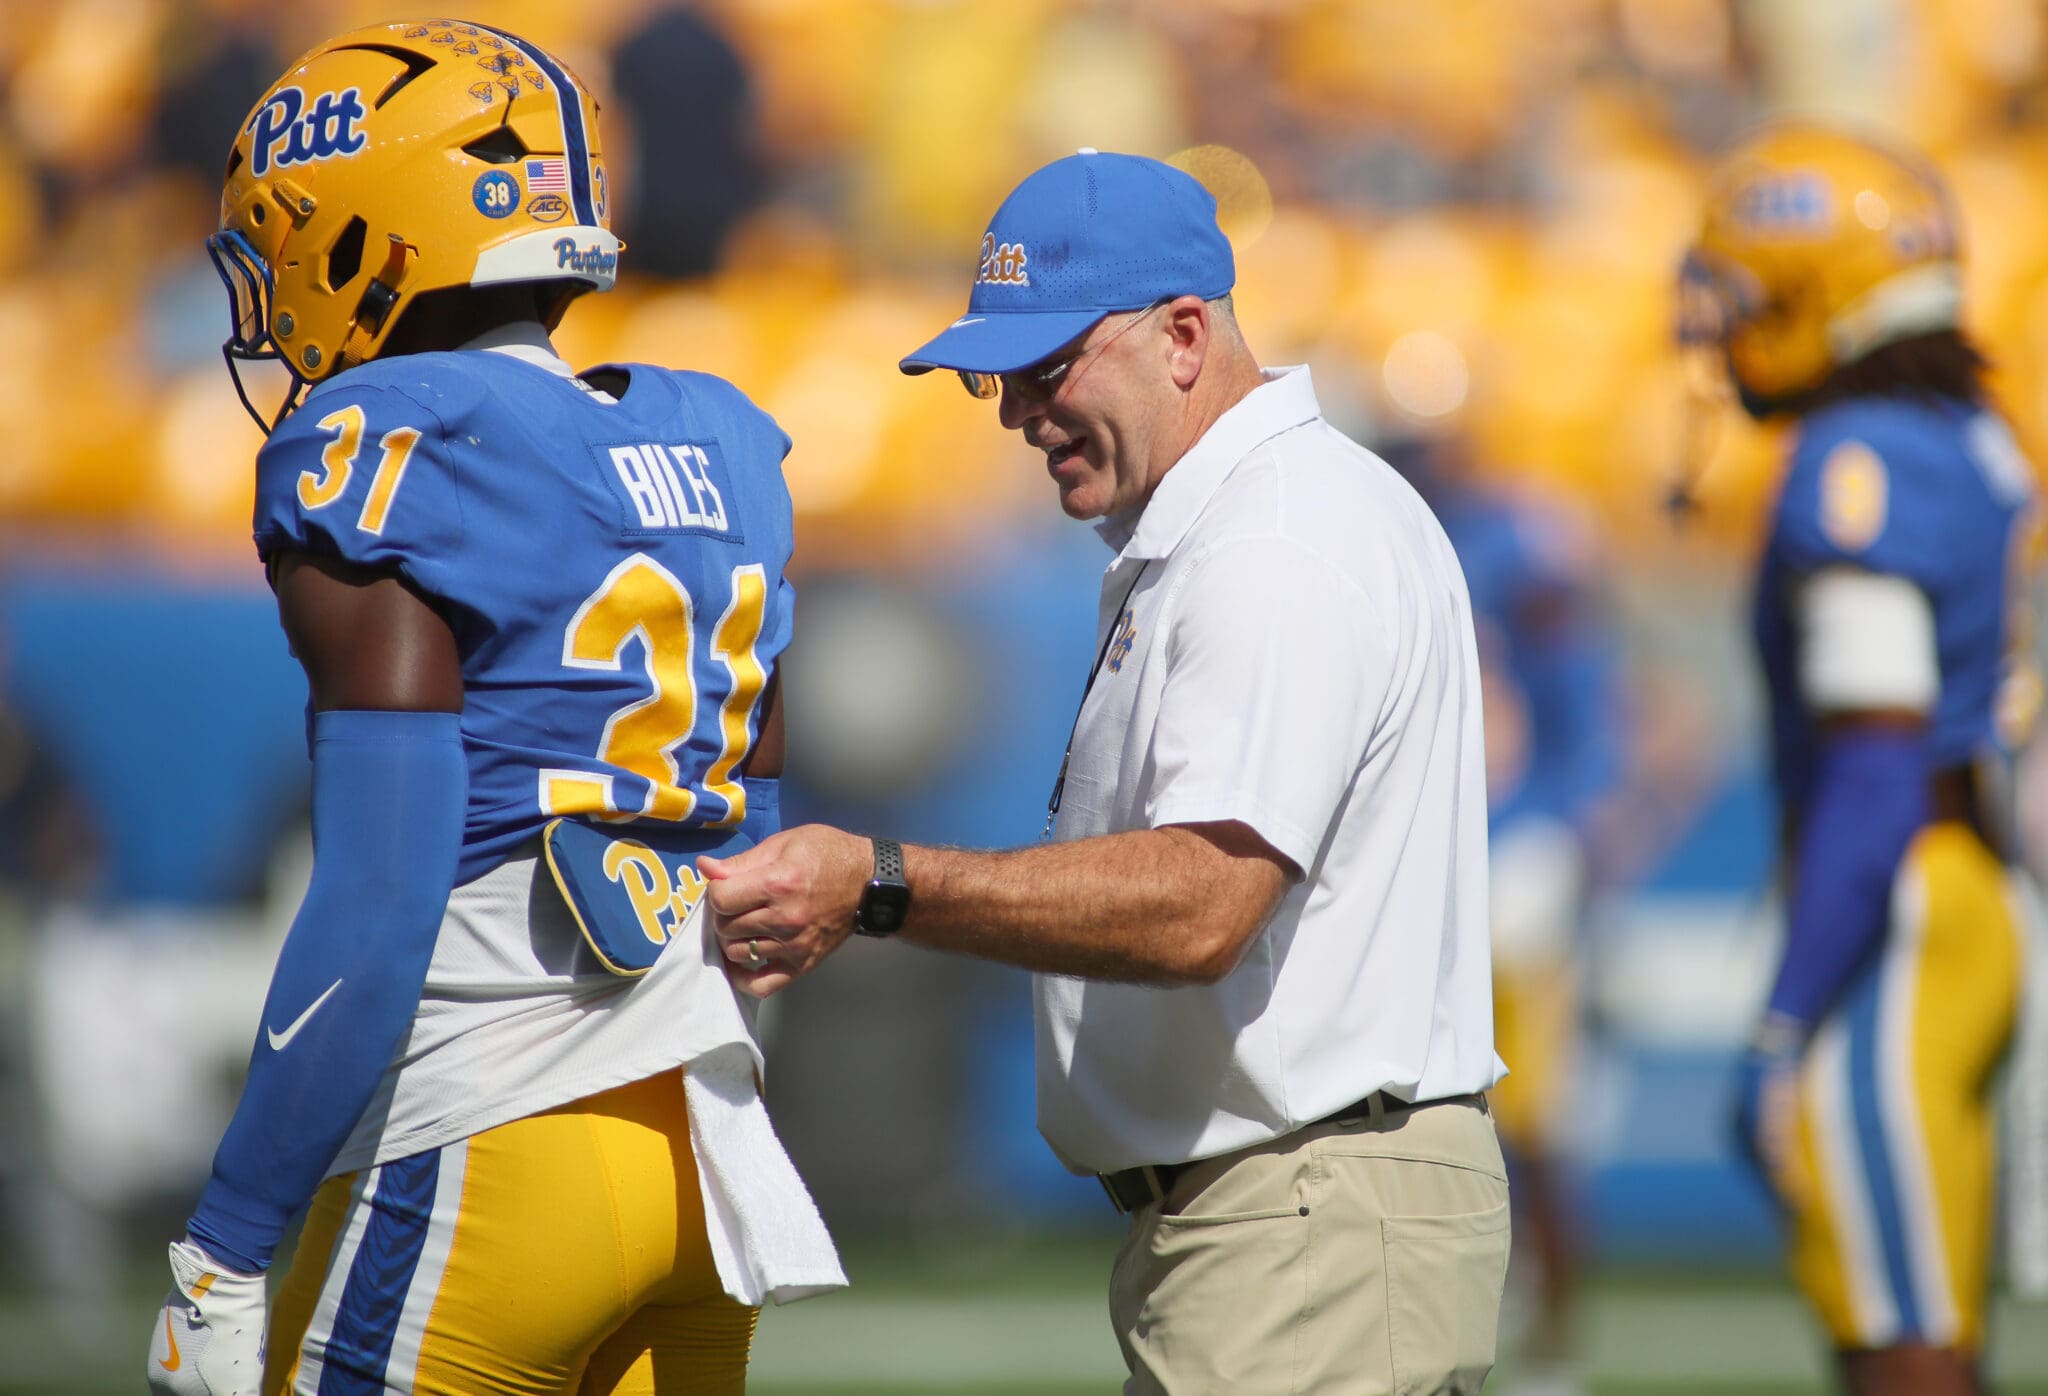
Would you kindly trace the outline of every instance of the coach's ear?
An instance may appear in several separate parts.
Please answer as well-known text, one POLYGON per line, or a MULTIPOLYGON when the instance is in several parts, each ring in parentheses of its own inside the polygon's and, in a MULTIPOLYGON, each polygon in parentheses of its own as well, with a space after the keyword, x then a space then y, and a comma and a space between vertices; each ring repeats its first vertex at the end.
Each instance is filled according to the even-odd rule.
POLYGON ((1169 344, 1169 367, 1175 386, 1185 392, 1199 380, 1211 342, 1210 308, 1199 296, 1189 295, 1180 297, 1169 303, 1164 312, 1164 326, 1169 344))

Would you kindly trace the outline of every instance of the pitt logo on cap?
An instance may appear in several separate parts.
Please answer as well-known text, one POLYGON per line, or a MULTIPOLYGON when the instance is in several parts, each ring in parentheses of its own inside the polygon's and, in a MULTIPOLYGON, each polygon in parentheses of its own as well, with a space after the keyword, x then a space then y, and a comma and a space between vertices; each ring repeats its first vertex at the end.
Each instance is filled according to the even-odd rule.
POLYGON ((983 239, 977 284, 993 284, 1027 286, 1031 285, 1026 269, 1028 259, 1023 244, 998 243, 991 231, 983 239))
POLYGON ((273 167, 281 168, 359 152, 367 140, 355 126, 368 115, 357 88, 321 93, 306 111, 304 92, 295 86, 279 89, 254 113, 245 129, 253 131, 250 173, 260 178, 273 167))

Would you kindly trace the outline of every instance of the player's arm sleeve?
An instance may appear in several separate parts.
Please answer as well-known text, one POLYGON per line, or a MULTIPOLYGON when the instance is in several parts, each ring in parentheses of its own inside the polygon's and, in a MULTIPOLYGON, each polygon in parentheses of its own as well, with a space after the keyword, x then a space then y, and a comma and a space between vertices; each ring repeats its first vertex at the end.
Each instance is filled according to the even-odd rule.
POLYGON ((1924 734, 1910 725, 1857 723, 1861 712, 1926 713, 1938 695, 1939 681, 1931 607, 1917 586, 1903 578, 1832 566, 1803 580, 1795 596, 1801 696, 1812 712, 1839 719, 1821 738, 1796 838, 1784 956, 1769 999, 1768 1014, 1809 1028, 1838 1001, 1847 984, 1880 948, 1887 930, 1893 882, 1907 847, 1928 818, 1928 768, 1924 734))
POLYGON ((1554 749, 1561 755, 1561 814, 1575 826, 1584 823, 1599 800, 1620 781, 1627 716, 1621 697, 1617 658, 1610 637, 1583 597, 1575 595, 1554 598, 1533 630, 1528 661, 1532 701, 1541 705, 1544 724, 1554 735, 1554 749))
POLYGON ((756 720, 760 724, 743 782, 747 795, 747 810, 740 829, 757 844, 782 828, 780 805, 780 778, 785 762, 786 715, 781 706, 780 659, 787 650, 793 627, 795 588, 785 577, 779 584, 770 629, 762 638, 762 653, 769 658, 770 673, 756 720))
POLYGON ((457 713, 329 710, 314 716, 314 874, 274 969, 243 1094, 214 1159, 212 1174, 187 1229, 214 1257, 251 1272, 266 1268, 291 1218, 308 1202, 370 1099, 413 1019, 455 871, 466 802, 466 768, 457 713))
POLYGON ((1376 716, 1387 696, 1391 660, 1374 605, 1354 581, 1301 544, 1282 538, 1256 537, 1225 542, 1193 564, 1170 603, 1171 630, 1166 642, 1167 677, 1162 688, 1152 751, 1156 767, 1146 820, 1152 827, 1227 820, 1242 822, 1301 871, 1312 866, 1333 815, 1361 765, 1376 716))

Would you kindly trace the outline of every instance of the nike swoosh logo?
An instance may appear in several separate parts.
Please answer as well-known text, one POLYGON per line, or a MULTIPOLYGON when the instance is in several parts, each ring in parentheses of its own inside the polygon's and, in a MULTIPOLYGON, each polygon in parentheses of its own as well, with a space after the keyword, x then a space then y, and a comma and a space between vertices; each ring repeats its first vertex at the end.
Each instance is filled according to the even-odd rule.
POLYGON ((986 317, 963 317, 955 321, 950 328, 956 328, 975 323, 980 323, 984 321, 986 317))
POLYGON ((182 1360, 176 1344, 170 1316, 167 1312, 164 1319, 169 1352, 159 1363, 165 1371, 178 1371, 182 1364, 182 1360))
POLYGON ((307 1023, 341 985, 343 980, 338 978, 295 1020, 281 1033, 273 1029, 266 1028, 269 1044, 275 1052, 284 1050, 307 1023))

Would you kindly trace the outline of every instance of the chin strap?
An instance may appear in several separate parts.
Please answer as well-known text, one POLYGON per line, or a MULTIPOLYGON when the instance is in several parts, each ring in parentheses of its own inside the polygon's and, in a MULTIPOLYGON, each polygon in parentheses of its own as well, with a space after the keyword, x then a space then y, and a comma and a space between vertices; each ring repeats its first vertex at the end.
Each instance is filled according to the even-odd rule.
POLYGON ((338 357, 336 372, 358 365, 370 357, 399 298, 399 292, 417 259, 417 251, 394 234, 389 236, 386 261, 364 290, 338 357))

